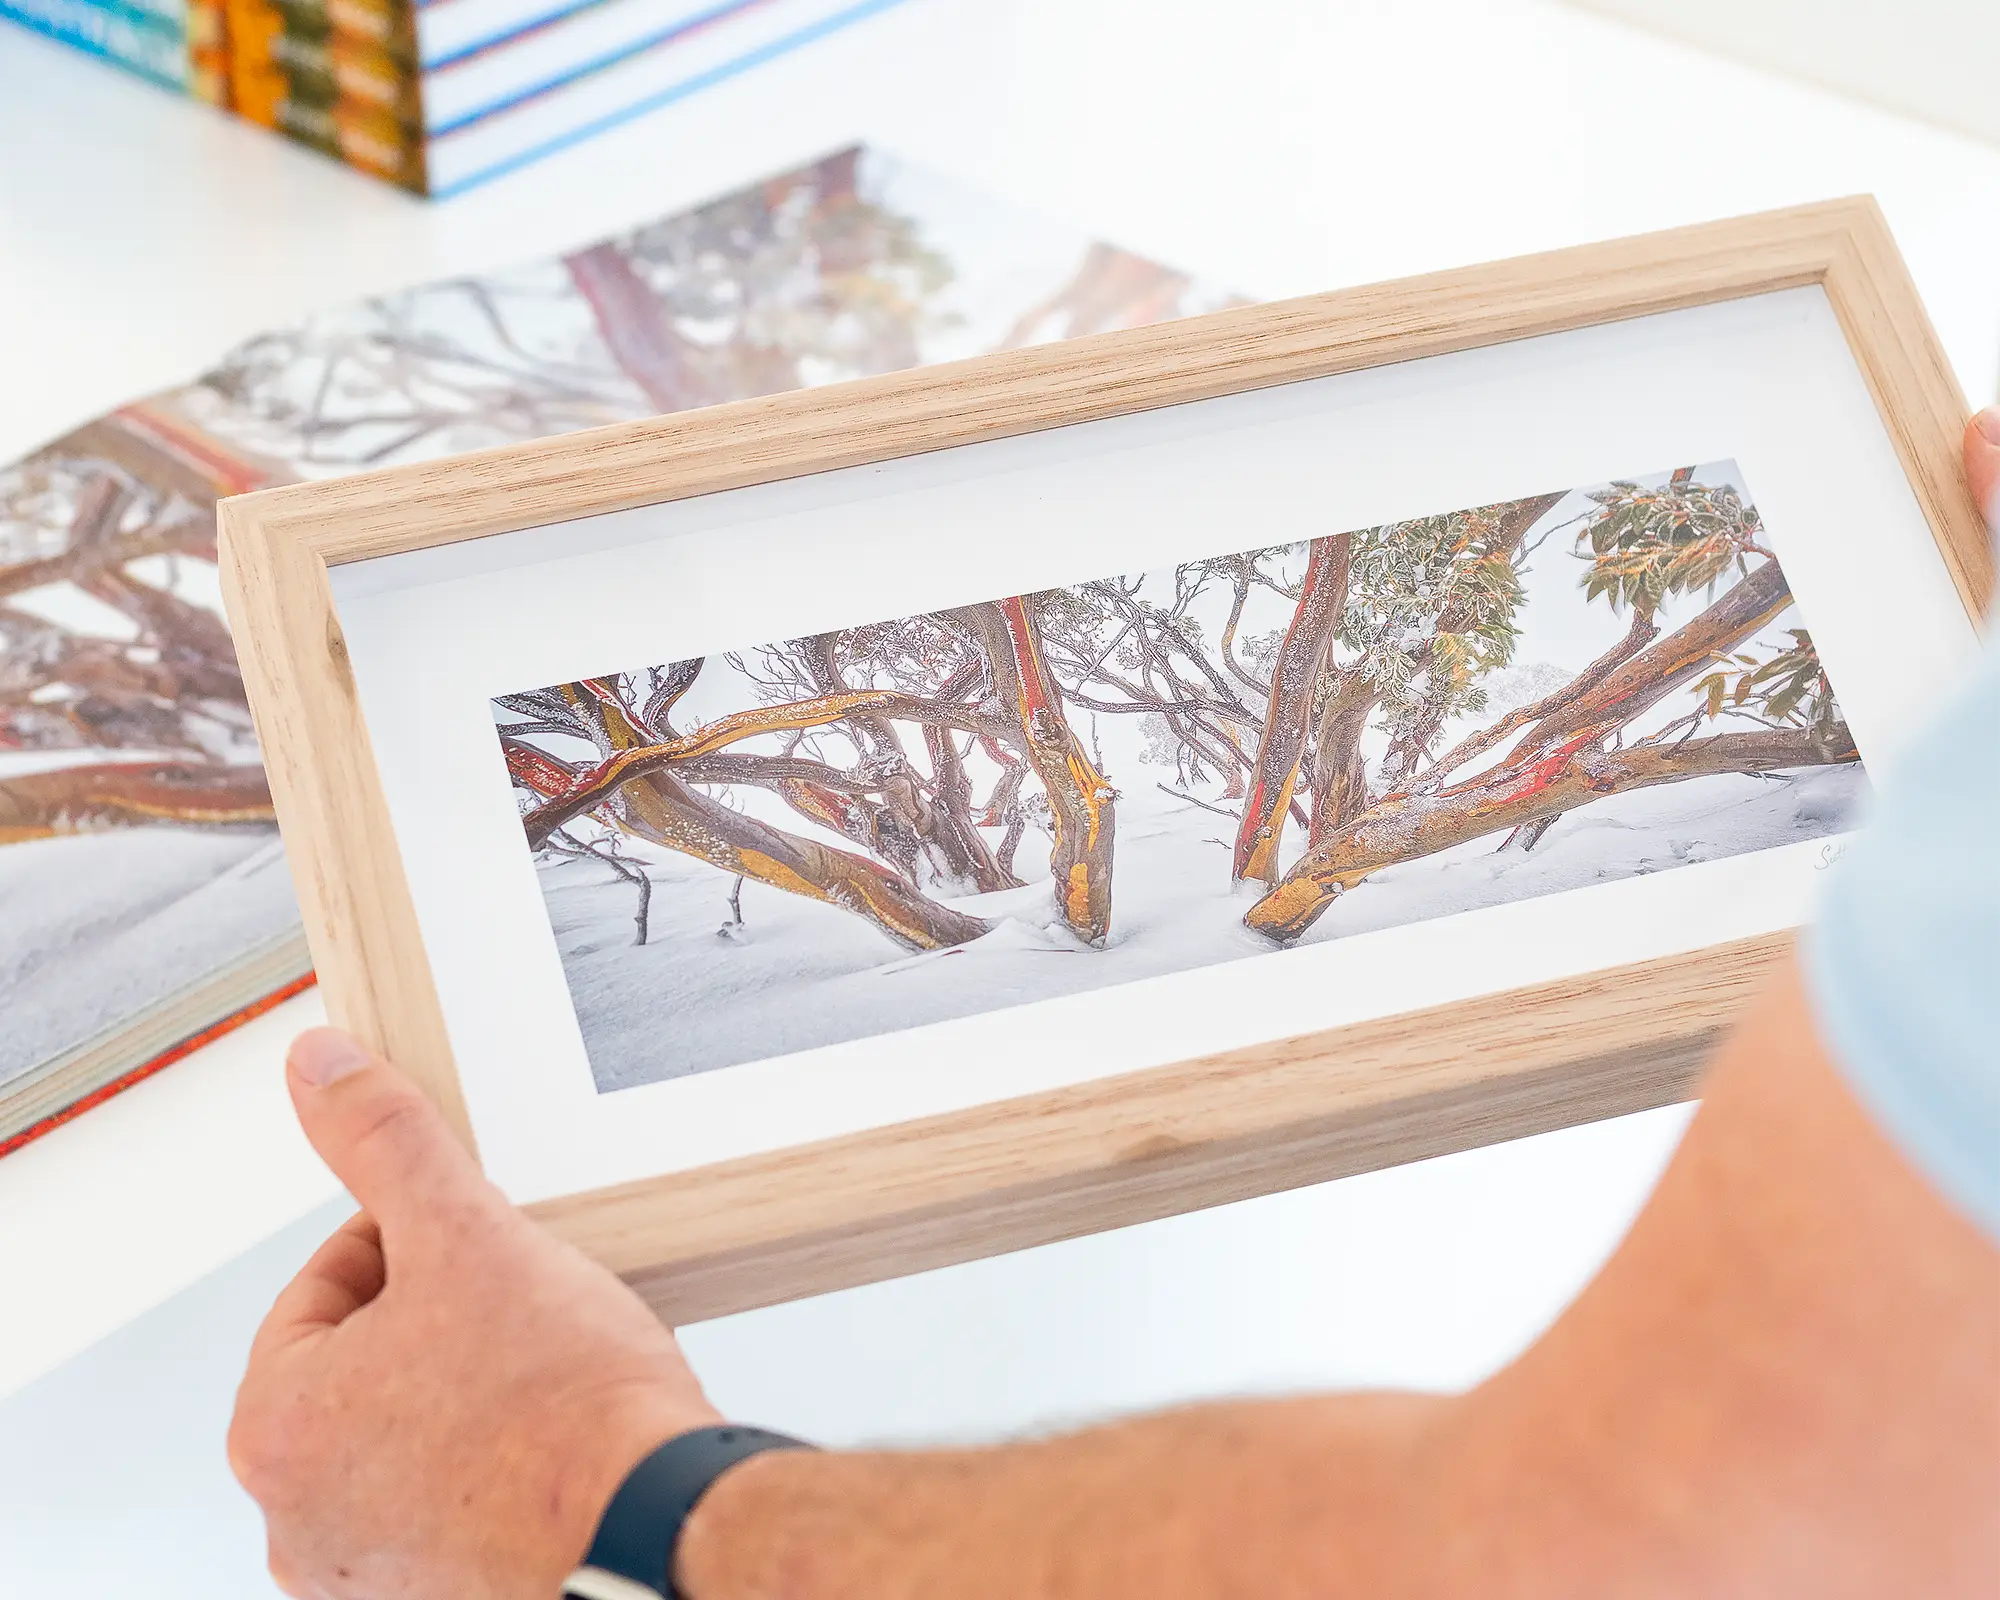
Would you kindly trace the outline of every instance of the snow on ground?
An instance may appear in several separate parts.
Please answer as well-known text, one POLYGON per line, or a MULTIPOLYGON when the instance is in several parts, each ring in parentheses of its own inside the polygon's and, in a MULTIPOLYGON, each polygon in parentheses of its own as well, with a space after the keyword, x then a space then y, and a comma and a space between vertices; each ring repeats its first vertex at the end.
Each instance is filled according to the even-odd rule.
POLYGON ((0 848, 0 1071, 0 1086, 49 1058, 134 1019, 180 990, 259 950, 295 927, 298 914, 286 861, 275 830, 205 831, 162 826, 120 829, 22 842, 0 848))
MULTIPOLYGON (((624 841, 624 849, 644 857, 654 884, 648 945, 633 945, 636 891, 596 862, 562 861, 539 869, 548 909, 598 1086, 610 1090, 1268 952, 1274 947, 1239 921, 1254 895, 1228 885, 1230 819, 1137 785, 1119 801, 1111 940, 1104 950, 1083 949, 1054 918, 1046 872, 1046 842, 1030 832, 1016 864, 1043 877, 1021 889, 955 898, 953 905, 997 921, 992 933, 964 947, 912 956, 857 917, 750 881, 742 888, 743 929, 724 935, 732 878, 703 863, 624 841)), ((1560 818, 1532 852, 1496 852, 1500 835, 1384 871, 1329 909, 1302 942, 1308 944, 1839 832, 1866 786, 1860 767, 1851 765, 1760 777, 1727 775, 1662 786, 1597 802, 1560 818)))

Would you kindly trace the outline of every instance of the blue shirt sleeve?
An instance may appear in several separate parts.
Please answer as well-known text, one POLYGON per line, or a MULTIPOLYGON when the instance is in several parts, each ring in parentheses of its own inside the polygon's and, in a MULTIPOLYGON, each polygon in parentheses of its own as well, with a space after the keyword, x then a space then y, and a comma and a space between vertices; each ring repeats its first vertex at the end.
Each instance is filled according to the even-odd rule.
POLYGON ((1824 1039, 1855 1093, 1908 1158, 1940 1190, 2000 1242, 2000 647, 1989 646, 1976 679, 1913 749, 1878 797, 1873 817, 1831 873, 1817 919, 1804 938, 1804 977, 1824 1039))

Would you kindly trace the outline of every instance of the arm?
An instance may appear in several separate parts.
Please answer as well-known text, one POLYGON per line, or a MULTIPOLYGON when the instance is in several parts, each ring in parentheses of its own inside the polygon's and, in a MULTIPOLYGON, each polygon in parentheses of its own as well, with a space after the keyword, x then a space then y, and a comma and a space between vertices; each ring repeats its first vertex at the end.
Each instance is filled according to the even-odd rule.
POLYGON ((679 1578, 692 1600, 777 1596, 983 1596, 1455 1594, 1968 1594, 1985 1591, 2000 1556, 2000 1252, 1909 1172, 1848 1096, 1818 1048, 1796 978, 1788 971, 1721 1052, 1691 1131, 1627 1242, 1570 1311, 1514 1365, 1462 1399, 1356 1396, 1195 1408, 1039 1443, 951 1455, 761 1456, 720 1480, 688 1525, 679 1578))

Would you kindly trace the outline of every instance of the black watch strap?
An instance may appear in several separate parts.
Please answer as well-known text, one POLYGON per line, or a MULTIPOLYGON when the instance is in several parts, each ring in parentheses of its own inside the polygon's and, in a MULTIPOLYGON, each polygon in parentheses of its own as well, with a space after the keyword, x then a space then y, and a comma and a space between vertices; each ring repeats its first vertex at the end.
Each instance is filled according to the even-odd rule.
POLYGON ((578 1600, 675 1600, 672 1574, 675 1551, 688 1516, 713 1482, 731 1467, 750 1457, 770 1450, 814 1448, 789 1436, 745 1425, 704 1426, 672 1438, 639 1462, 625 1480, 605 1510, 584 1563, 569 1577, 564 1592, 578 1600))

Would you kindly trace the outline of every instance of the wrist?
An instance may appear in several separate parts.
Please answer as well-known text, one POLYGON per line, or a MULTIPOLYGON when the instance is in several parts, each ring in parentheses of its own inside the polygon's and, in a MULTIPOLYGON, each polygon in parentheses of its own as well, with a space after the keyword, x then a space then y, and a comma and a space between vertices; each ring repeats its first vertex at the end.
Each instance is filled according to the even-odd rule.
POLYGON ((788 1594, 807 1591, 795 1582, 772 1584, 764 1581, 773 1570, 791 1572, 785 1521, 778 1508, 799 1503, 801 1474, 825 1470, 827 1457, 811 1452, 771 1452, 742 1461, 717 1478, 689 1515, 675 1550, 671 1577, 678 1600, 724 1600, 767 1592, 788 1594))
POLYGON ((583 1562, 608 1507, 633 1471, 664 1443, 690 1431, 720 1423, 722 1415, 704 1402, 691 1407, 683 1396, 649 1390, 615 1396, 608 1406, 580 1408, 570 1419, 575 1432, 568 1451, 569 1470, 559 1473, 555 1500, 564 1509, 557 1564, 564 1575, 583 1562))
POLYGON ((641 1596, 685 1600, 681 1551, 695 1512, 722 1481, 771 1453, 793 1455, 812 1451, 802 1440, 741 1424, 709 1424, 681 1430, 645 1453, 628 1471, 606 1505, 585 1554, 571 1573, 566 1592, 583 1600, 641 1600, 641 1596))

